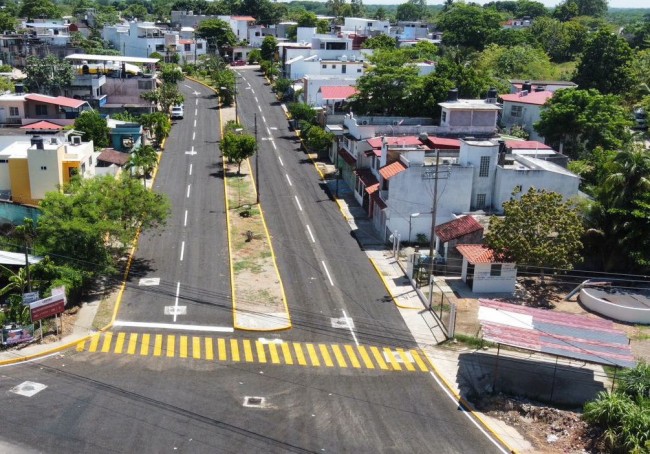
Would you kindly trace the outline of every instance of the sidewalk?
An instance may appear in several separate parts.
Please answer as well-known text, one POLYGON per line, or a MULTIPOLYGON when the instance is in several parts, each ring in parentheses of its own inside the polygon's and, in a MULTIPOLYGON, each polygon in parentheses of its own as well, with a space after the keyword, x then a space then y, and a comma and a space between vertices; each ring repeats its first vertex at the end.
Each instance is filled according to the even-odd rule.
POLYGON ((393 255, 391 250, 378 235, 366 213, 356 200, 352 191, 345 182, 338 180, 338 197, 336 197, 336 180, 326 180, 327 187, 337 203, 353 234, 375 268, 418 345, 426 354, 435 370, 437 376, 453 394, 454 398, 473 413, 495 437, 499 439, 516 452, 533 452, 533 446, 513 428, 498 419, 476 414, 473 410, 473 406, 462 397, 484 385, 479 378, 488 376, 493 371, 484 369, 484 365, 477 361, 468 361, 467 357, 463 358, 464 363, 461 368, 460 355, 472 352, 471 348, 459 351, 437 346, 447 340, 446 331, 434 313, 429 311, 393 255))
POLYGON ((83 303, 79 310, 71 333, 54 342, 41 343, 36 341, 22 348, 12 348, 0 351, 0 366, 22 362, 67 349, 76 345, 79 341, 88 337, 96 332, 92 326, 100 301, 96 300, 89 303, 83 303))

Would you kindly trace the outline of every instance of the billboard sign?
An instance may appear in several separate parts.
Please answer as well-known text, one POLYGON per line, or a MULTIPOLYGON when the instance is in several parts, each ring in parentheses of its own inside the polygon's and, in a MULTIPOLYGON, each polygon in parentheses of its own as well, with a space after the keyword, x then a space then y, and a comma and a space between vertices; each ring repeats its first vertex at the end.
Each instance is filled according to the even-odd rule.
POLYGON ((28 292, 23 294, 23 304, 27 305, 38 300, 40 296, 39 297, 39 292, 28 292))
POLYGON ((1 339, 3 345, 14 345, 25 342, 31 342, 34 338, 34 324, 26 326, 11 328, 9 325, 1 330, 1 339))
POLYGON ((65 292, 62 294, 54 294, 54 291, 52 296, 30 303, 29 307, 31 312, 32 322, 36 321, 62 313, 65 309, 65 305, 66 301, 65 292))

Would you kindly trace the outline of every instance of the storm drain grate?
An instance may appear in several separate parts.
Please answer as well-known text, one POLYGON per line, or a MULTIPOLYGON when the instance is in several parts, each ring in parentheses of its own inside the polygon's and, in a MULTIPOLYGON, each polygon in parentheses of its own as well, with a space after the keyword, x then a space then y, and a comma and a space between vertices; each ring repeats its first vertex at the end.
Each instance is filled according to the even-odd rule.
POLYGON ((266 400, 264 397, 260 397, 246 396, 244 400, 243 406, 246 407, 260 408, 264 407, 266 400))

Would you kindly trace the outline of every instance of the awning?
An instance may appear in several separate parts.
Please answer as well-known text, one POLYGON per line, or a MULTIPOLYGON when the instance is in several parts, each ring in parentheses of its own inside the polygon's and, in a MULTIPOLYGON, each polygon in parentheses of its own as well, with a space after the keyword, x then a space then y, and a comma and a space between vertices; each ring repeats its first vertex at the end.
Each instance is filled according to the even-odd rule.
POLYGON ((352 166, 356 165, 356 159, 346 150, 340 147, 339 151, 339 155, 348 165, 352 166))
POLYGON ((580 315, 552 311, 481 299, 478 315, 484 340, 527 350, 606 365, 625 367, 634 367, 636 363, 629 344, 629 340, 625 333, 616 329, 612 321, 598 318, 591 318, 580 315))

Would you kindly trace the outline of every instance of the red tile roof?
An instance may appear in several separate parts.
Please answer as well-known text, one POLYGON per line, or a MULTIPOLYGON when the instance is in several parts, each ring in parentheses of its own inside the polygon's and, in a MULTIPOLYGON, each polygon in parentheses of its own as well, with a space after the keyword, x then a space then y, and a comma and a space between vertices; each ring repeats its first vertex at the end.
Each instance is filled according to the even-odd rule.
POLYGON ((346 150, 342 148, 339 149, 339 153, 340 157, 349 165, 353 165, 352 166, 356 164, 356 159, 346 150))
POLYGON ((461 237, 474 232, 483 230, 483 227, 471 216, 467 215, 436 226, 435 231, 436 236, 444 243, 461 237))
POLYGON ((407 169, 407 167, 400 161, 395 161, 379 169, 379 172, 382 177, 386 179, 389 179, 407 169))
POLYGON ((38 94, 28 94, 24 98, 32 101, 39 102, 73 108, 77 108, 82 106, 82 105, 86 104, 86 101, 69 98, 61 96, 54 97, 38 94))
POLYGON ((470 264, 477 264, 498 263, 495 257, 493 250, 484 245, 468 244, 456 245, 458 251, 463 257, 467 259, 470 264))
POLYGON ((98 161, 102 161, 112 163, 121 166, 125 165, 129 159, 129 154, 127 153, 120 152, 114 149, 110 148, 105 148, 100 154, 97 158, 98 161))
POLYGON ((342 100, 347 99, 352 96, 358 93, 357 87, 352 86, 323 86, 319 89, 321 90, 323 100, 342 100))
POLYGON ((20 129, 37 130, 61 130, 65 127, 50 122, 43 120, 39 121, 25 125, 20 127, 20 129))
POLYGON ((538 141, 532 141, 508 140, 505 141, 506 147, 513 149, 526 150, 536 150, 534 149, 543 150, 551 150, 551 147, 538 141))
POLYGON ((378 191, 379 187, 379 183, 374 175, 370 169, 356 169, 355 172, 361 180, 365 187, 365 189, 368 194, 372 194, 377 191, 378 191))
POLYGON ((255 21, 256 19, 254 17, 250 16, 231 16, 231 19, 241 21, 255 21))
POLYGON ((179 42, 179 44, 190 44, 194 43, 194 40, 190 39, 180 39, 179 42))
POLYGON ((554 92, 548 91, 543 91, 539 92, 533 92, 526 95, 522 96, 521 92, 512 94, 499 95, 504 102, 513 102, 525 104, 538 105, 544 105, 548 99, 552 98, 554 92))
MULTIPOLYGON (((411 146, 422 145, 422 141, 416 136, 401 136, 397 137, 384 137, 389 147, 390 146, 411 146)), ((381 148, 382 144, 382 137, 375 137, 370 139, 366 139, 369 145, 374 148, 381 148)))

